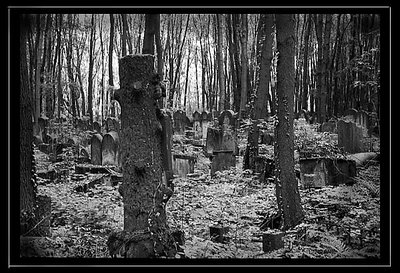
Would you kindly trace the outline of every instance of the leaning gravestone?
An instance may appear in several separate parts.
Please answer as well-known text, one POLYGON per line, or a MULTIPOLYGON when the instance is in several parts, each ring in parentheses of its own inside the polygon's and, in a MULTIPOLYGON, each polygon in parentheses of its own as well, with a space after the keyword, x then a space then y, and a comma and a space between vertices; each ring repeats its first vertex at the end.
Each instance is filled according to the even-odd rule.
POLYGON ((361 141, 363 136, 362 128, 358 126, 354 122, 341 119, 340 119, 337 124, 338 138, 338 145, 339 147, 343 147, 344 151, 351 153, 355 153, 362 152, 362 145, 361 141))
POLYGON ((95 165, 102 165, 102 145, 103 137, 99 134, 94 134, 91 139, 91 163, 95 165))
POLYGON ((113 165, 118 166, 120 163, 119 157, 120 157, 119 151, 120 149, 119 138, 118 133, 114 131, 111 131, 104 135, 102 142, 101 150, 102 158, 102 165, 113 165))
MULTIPOLYGON (((172 194, 171 190, 167 188, 163 182, 163 167, 161 147, 162 139, 162 127, 157 112, 158 99, 162 96, 159 77, 154 70, 154 56, 149 54, 141 55, 128 55, 119 59, 119 69, 120 89, 114 92, 114 99, 118 101, 121 107, 121 120, 120 147, 122 154, 123 181, 118 190, 123 197, 124 207, 124 231, 111 232, 107 242, 108 250, 113 257, 118 255, 128 258, 153 258, 162 256, 175 257, 176 249, 173 237, 166 221, 165 204, 172 194)), ((103 142, 107 136, 105 134, 103 142)))

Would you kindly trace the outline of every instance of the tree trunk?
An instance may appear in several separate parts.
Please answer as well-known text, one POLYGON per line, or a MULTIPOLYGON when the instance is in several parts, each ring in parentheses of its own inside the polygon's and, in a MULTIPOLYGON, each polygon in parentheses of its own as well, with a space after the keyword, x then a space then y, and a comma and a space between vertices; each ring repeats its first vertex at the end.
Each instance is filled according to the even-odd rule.
POLYGON ((218 70, 219 92, 219 106, 218 108, 221 113, 225 108, 225 91, 226 93, 225 86, 224 70, 223 65, 223 51, 222 47, 223 43, 222 34, 222 25, 223 23, 221 14, 216 14, 217 28, 217 55, 216 53, 218 64, 218 70))
POLYGON ((40 94, 41 88, 40 84, 41 80, 40 70, 41 56, 41 46, 42 42, 41 27, 41 23, 40 14, 36 14, 36 23, 37 33, 35 47, 36 60, 35 75, 35 102, 34 115, 34 119, 35 129, 38 125, 38 119, 40 115, 40 99, 41 95, 40 94))
POLYGON ((308 79, 308 72, 309 74, 308 67, 308 58, 309 44, 309 40, 311 29, 311 15, 308 15, 306 30, 304 38, 304 47, 303 68, 303 85, 302 104, 302 108, 306 110, 308 109, 308 88, 309 84, 308 79))
POLYGON ((267 117, 267 103, 269 95, 270 73, 270 69, 272 57, 272 39, 271 32, 273 23, 272 16, 269 14, 265 16, 265 38, 262 45, 261 57, 260 64, 259 81, 255 103, 254 108, 254 119, 261 119, 267 117))
POLYGON ((89 54, 89 63, 88 84, 88 107, 87 112, 88 110, 91 125, 93 122, 93 75, 94 55, 93 57, 95 38, 95 14, 92 14, 91 23, 91 33, 90 37, 89 54))
POLYGON ((144 36, 142 53, 145 54, 150 54, 154 55, 154 42, 155 34, 157 19, 157 15, 155 14, 146 14, 145 17, 145 31, 144 36))
MULTIPOLYGON (((114 18, 113 14, 110 14, 110 31, 108 59, 108 66, 109 74, 108 72, 109 77, 108 84, 110 87, 114 87, 113 74, 113 54, 114 48, 113 50, 114 40, 114 18)), ((107 103, 111 109, 111 113, 115 113, 114 105, 115 104, 111 103, 111 99, 107 100, 106 99, 107 103)), ((110 95, 111 89, 109 88, 108 87, 106 96, 109 98, 111 97, 111 93, 110 95)), ((106 113, 106 117, 108 117, 110 113, 109 112, 110 109, 107 106, 106 113)))
POLYGON ((276 187, 276 194, 278 206, 278 211, 283 215, 283 225, 282 229, 285 230, 295 226, 303 220, 304 216, 300 201, 300 197, 294 170, 294 138, 293 121, 294 115, 293 111, 294 105, 294 76, 295 72, 294 61, 295 47, 294 30, 294 16, 290 14, 278 14, 276 17, 277 41, 277 49, 279 53, 277 68, 277 112, 278 122, 275 129, 275 138, 276 140, 274 149, 275 153, 276 179, 275 177, 276 187))
POLYGON ((61 40, 62 22, 63 16, 61 13, 59 16, 59 28, 57 31, 57 45, 58 63, 58 67, 57 84, 57 88, 58 100, 57 98, 58 104, 58 112, 57 114, 59 121, 61 117, 61 111, 63 108, 63 98, 61 81, 62 67, 62 57, 61 44, 61 40))
POLYGON ((34 211, 34 205, 36 201, 36 190, 32 175, 32 160, 33 162, 32 144, 33 140, 32 135, 33 126, 32 125, 32 114, 31 93, 29 89, 28 82, 29 82, 27 65, 26 44, 26 39, 27 37, 26 32, 31 22, 29 20, 29 15, 22 15, 20 29, 20 107, 19 113, 20 117, 19 122, 20 128, 19 132, 20 164, 20 216, 25 217, 24 214, 27 216, 34 211))
POLYGON ((247 14, 242 14, 241 41, 241 61, 242 65, 241 70, 241 93, 240 104, 239 119, 241 119, 246 116, 247 92, 247 82, 248 68, 247 47, 248 31, 247 14))
POLYGON ((330 65, 330 35, 332 22, 331 21, 332 15, 330 14, 326 14, 326 19, 324 33, 323 42, 324 40, 323 47, 323 53, 322 68, 321 91, 320 111, 321 111, 320 123, 326 122, 327 104, 328 84, 329 84, 328 80, 329 76, 329 71, 328 69, 330 65))
POLYGON ((326 106, 322 104, 322 92, 323 60, 323 35, 322 31, 323 27, 323 15, 321 14, 316 14, 314 15, 314 19, 317 41, 318 51, 317 56, 316 81, 316 88, 317 94, 316 101, 316 105, 317 121, 322 123, 322 108, 326 106))
POLYGON ((161 150, 162 128, 156 113, 156 107, 154 101, 154 79, 155 75, 154 66, 154 55, 129 55, 121 58, 119 71, 121 88, 115 92, 115 99, 121 104, 121 141, 123 181, 119 191, 123 197, 124 205, 124 231, 117 234, 111 234, 109 238, 109 247, 119 240, 129 237, 128 241, 124 242, 125 257, 132 258, 142 258, 157 257, 163 255, 174 257, 176 250, 167 222, 165 208, 166 200, 162 199, 165 194, 170 191, 162 181, 162 154, 161 150))
POLYGON ((68 31, 68 38, 67 51, 66 49, 67 55, 67 67, 68 77, 70 92, 70 96, 72 111, 73 118, 77 117, 76 112, 76 104, 75 106, 76 100, 75 96, 76 90, 76 88, 73 75, 72 64, 72 46, 73 42, 72 37, 72 28, 73 30, 72 21, 72 14, 67 14, 69 28, 68 31))
POLYGON ((127 44, 127 25, 126 14, 121 14, 122 28, 121 39, 122 57, 123 57, 127 54, 126 50, 127 44))

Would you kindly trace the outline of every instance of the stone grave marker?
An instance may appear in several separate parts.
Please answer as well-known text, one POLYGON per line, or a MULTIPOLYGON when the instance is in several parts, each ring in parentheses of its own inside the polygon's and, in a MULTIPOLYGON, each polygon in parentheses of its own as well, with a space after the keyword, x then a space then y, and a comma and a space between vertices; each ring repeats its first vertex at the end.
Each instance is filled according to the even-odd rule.
POLYGON ((161 116, 160 123, 163 129, 162 131, 161 144, 161 149, 163 165, 163 171, 165 178, 167 187, 171 187, 173 176, 173 170, 172 155, 171 151, 172 147, 172 125, 171 116, 165 111, 161 110, 160 114, 161 116))
POLYGON ((193 124, 194 138, 197 139, 201 139, 203 134, 201 125, 202 121, 201 119, 201 115, 198 111, 194 111, 192 117, 193 115, 193 124))
POLYGON ((362 152, 362 145, 361 141, 363 136, 363 131, 361 127, 357 126, 357 124, 351 121, 347 121, 343 119, 340 119, 337 124, 338 138, 338 147, 343 147, 343 149, 347 152, 351 153, 355 153, 362 152))
POLYGON ((207 138, 207 130, 210 124, 211 120, 211 113, 206 112, 208 111, 203 111, 201 114, 201 120, 202 134, 202 138, 205 139, 207 138))
POLYGON ((187 174, 195 172, 194 171, 194 165, 196 161, 196 157, 194 156, 179 154, 173 154, 173 173, 179 177, 187 177, 187 174))
POLYGON ((247 142, 246 149, 243 161, 243 168, 246 169, 250 169, 254 171, 255 169, 255 157, 257 157, 259 152, 258 149, 259 129, 257 123, 258 122, 253 122, 248 133, 248 140, 247 142))
POLYGON ((116 118, 112 117, 108 117, 106 121, 106 131, 108 132, 112 131, 119 132, 120 130, 120 125, 119 121, 116 118))
POLYGON ((348 120, 349 119, 354 122, 357 122, 358 118, 358 111, 356 109, 352 108, 351 108, 345 111, 345 116, 348 120))
POLYGON ((102 165, 102 144, 103 138, 101 134, 94 134, 91 139, 91 163, 95 165, 102 165))
POLYGON ((173 122, 174 126, 173 127, 174 133, 179 134, 183 134, 184 132, 184 127, 182 117, 181 111, 179 110, 178 110, 173 113, 173 122))
POLYGON ((223 127, 224 128, 235 128, 236 119, 235 114, 233 110, 226 110, 222 111, 218 118, 219 125, 223 127))
POLYGON ((101 134, 101 126, 99 122, 95 121, 94 120, 92 127, 93 127, 93 131, 95 131, 99 134, 101 134))
POLYGON ((213 155, 211 161, 211 176, 214 176, 216 171, 221 171, 229 169, 230 167, 234 167, 236 164, 236 159, 234 155, 232 150, 219 150, 217 151, 213 151, 213 155))
POLYGON ((299 160, 300 166, 300 178, 304 187, 323 187, 327 185, 336 186, 342 184, 354 184, 354 179, 353 179, 356 175, 356 162, 353 160, 338 158, 327 158, 317 157, 315 158, 302 158, 299 160))
POLYGON ((332 120, 325 122, 324 122, 321 124, 320 131, 323 132, 337 133, 337 125, 335 121, 330 121, 332 120))
POLYGON ((102 165, 114 165, 119 166, 120 164, 119 141, 119 138, 118 133, 114 131, 111 131, 106 134, 103 137, 101 149, 102 157, 102 165))

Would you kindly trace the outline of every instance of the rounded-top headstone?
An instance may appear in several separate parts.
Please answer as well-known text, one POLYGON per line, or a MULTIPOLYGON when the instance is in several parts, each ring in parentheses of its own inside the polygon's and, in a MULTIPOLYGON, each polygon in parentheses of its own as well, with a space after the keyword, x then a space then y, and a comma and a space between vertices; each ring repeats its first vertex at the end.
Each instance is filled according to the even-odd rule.
POLYGON ((118 133, 114 131, 109 132, 103 136, 102 145, 102 165, 119 165, 119 138, 118 133))
POLYGON ((91 139, 91 163, 95 165, 101 165, 102 163, 102 144, 103 136, 102 138, 101 134, 94 134, 91 139))

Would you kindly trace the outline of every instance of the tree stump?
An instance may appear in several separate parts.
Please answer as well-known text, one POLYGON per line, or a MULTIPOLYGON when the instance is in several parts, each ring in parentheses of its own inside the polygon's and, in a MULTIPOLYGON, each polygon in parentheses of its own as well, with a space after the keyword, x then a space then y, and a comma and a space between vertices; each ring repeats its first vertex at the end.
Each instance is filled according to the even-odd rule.
POLYGON ((160 84, 154 70, 154 55, 143 54, 145 55, 129 55, 119 59, 120 89, 115 91, 114 97, 121 105, 121 122, 120 145, 122 156, 123 181, 119 189, 124 201, 124 230, 110 234, 107 244, 111 255, 120 255, 130 258, 141 258, 158 257, 164 255, 171 257, 176 255, 176 246, 166 221, 165 203, 172 194, 165 185, 162 178, 163 170, 161 142, 162 144, 162 127, 157 116, 156 99, 160 98, 159 89, 160 84))

